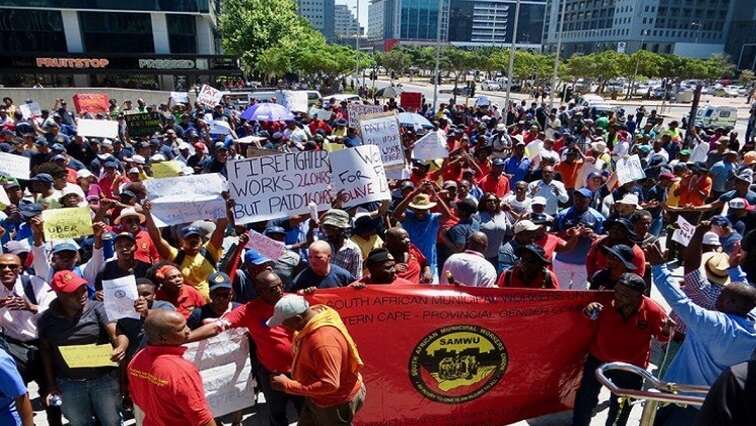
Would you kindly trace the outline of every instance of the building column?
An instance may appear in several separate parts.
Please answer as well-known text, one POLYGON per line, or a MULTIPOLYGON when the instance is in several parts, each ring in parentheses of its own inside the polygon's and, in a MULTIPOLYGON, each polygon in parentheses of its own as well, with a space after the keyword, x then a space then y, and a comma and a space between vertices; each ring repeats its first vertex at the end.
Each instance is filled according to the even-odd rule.
POLYGON ((67 51, 70 53, 82 53, 84 49, 78 15, 77 11, 73 10, 61 10, 61 14, 64 31, 64 34, 67 46, 67 51))
POLYGON ((195 18, 196 26, 197 54, 215 54, 214 34, 210 25, 209 17, 200 15, 195 18))
POLYGON ((150 13, 153 38, 154 50, 156 54, 166 54, 170 53, 170 45, 168 33, 166 14, 164 13, 157 13, 153 12, 150 13))

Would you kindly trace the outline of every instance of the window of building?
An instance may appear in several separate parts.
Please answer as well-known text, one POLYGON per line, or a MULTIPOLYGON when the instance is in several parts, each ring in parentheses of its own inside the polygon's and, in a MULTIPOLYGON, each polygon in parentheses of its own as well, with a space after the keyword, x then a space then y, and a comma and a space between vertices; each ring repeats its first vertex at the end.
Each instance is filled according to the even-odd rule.
POLYGON ((85 50, 89 52, 106 53, 154 53, 153 39, 150 14, 129 13, 79 12, 79 19, 83 42, 85 46, 85 50))
POLYGON ((59 11, 3 9, 0 21, 0 52, 66 52, 67 50, 61 15, 59 11))
POLYGON ((171 53, 196 53, 196 34, 195 17, 192 15, 167 14, 167 23, 170 47, 171 53))

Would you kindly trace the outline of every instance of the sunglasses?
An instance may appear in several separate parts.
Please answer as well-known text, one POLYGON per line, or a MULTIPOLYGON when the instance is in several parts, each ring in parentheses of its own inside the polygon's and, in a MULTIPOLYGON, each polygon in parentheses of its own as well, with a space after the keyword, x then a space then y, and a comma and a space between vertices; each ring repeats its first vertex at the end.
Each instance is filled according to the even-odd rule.
POLYGON ((20 268, 21 265, 15 264, 0 264, 0 270, 8 269, 12 270, 16 270, 20 268))

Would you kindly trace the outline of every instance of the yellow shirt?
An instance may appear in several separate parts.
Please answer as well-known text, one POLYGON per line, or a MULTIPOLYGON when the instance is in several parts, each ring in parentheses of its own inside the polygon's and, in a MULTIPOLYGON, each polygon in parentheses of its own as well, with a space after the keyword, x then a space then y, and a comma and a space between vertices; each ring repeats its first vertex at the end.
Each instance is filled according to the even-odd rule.
POLYGON ((679 206, 679 196, 676 196, 675 193, 680 187, 680 181, 673 183, 667 190, 667 199, 666 203, 668 206, 677 207, 679 206))
MULTIPOLYGON (((192 286, 202 294, 205 299, 209 299, 209 289, 208 278, 211 273, 216 271, 215 265, 199 252, 195 255, 185 255, 179 266, 186 284, 192 286)), ((203 246, 209 255, 217 263, 220 259, 222 255, 222 249, 215 247, 208 242, 203 246)), ((171 255, 171 259, 174 263, 180 251, 175 248, 170 246, 171 255)))
POLYGON ((371 250, 383 247, 383 241, 377 234, 370 237, 372 238, 366 240, 361 237, 357 235, 353 235, 350 240, 355 243, 359 247, 362 254, 363 259, 367 259, 367 257, 371 250))

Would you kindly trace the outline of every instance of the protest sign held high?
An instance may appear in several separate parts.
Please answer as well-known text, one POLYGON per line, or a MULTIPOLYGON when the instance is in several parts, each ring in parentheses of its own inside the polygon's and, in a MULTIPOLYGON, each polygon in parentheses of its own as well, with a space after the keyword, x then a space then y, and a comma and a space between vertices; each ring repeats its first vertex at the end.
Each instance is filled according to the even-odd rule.
POLYGON ((215 173, 211 174, 194 175, 171 178, 155 179, 150 179, 144 182, 147 198, 152 204, 151 213, 158 227, 163 227, 169 225, 184 223, 199 220, 216 219, 225 217, 226 213, 225 202, 221 194, 225 189, 225 181, 220 174, 215 173))
POLYGON ((419 92, 402 92, 400 95, 400 105, 407 111, 418 111, 422 106, 422 94, 419 92))
POLYGON ((442 424, 446 425, 505 424, 569 408, 579 385, 583 363, 593 332, 581 310, 589 303, 598 300, 607 305, 611 296, 606 293, 519 289, 480 289, 465 287, 432 290, 419 286, 395 288, 388 286, 369 286, 359 291, 343 289, 318 291, 311 299, 311 303, 324 303, 337 310, 357 346, 365 364, 362 373, 370 396, 354 421, 360 425, 405 424, 442 424), (390 330, 389 341, 375 337, 390 330), (533 339, 533 329, 543 330, 533 339))
POLYGON ((446 158, 449 156, 445 141, 436 130, 428 133, 418 140, 415 143, 412 153, 412 158, 420 160, 433 160, 441 158, 446 158))
POLYGON ((165 178, 181 176, 180 175, 183 165, 180 162, 173 160, 169 161, 163 161, 155 163, 151 165, 152 177, 155 178, 165 178))
POLYGON ((63 208, 42 210, 42 218, 44 222, 44 234, 47 241, 60 240, 74 238, 93 234, 92 222, 89 207, 78 207, 74 208, 63 208))
POLYGON ((201 89, 197 97, 197 102, 201 104, 206 106, 213 107, 221 101, 223 94, 222 92, 206 84, 201 87, 201 89))
POLYGON ((269 259, 277 259, 286 252, 285 244, 276 240, 270 238, 260 233, 253 230, 248 231, 249 241, 246 246, 247 248, 251 248, 256 250, 269 259))
POLYGON ((380 148, 382 161, 384 166, 390 166, 400 164, 404 164, 405 160, 399 129, 399 123, 395 113, 367 114, 360 121, 360 126, 362 138, 365 145, 369 144, 376 145, 380 148))
POLYGON ((41 107, 38 102, 31 102, 22 104, 18 107, 21 112, 24 119, 27 119, 41 116, 41 107))
POLYGON ((0 175, 3 175, 20 179, 30 179, 30 159, 29 157, 0 152, 0 175))
POLYGON ((308 112, 308 100, 307 91, 297 91, 285 90, 276 92, 276 102, 286 107, 289 111, 296 112, 308 112))
POLYGON ((109 98, 107 94, 89 94, 79 93, 74 95, 73 96, 73 100, 76 111, 81 114, 88 113, 109 113, 109 98))
POLYGON ((89 119, 80 119, 77 124, 77 134, 81 136, 108 138, 116 138, 118 135, 118 122, 112 121, 89 119))
POLYGON ((180 92, 172 91, 170 94, 170 98, 173 102, 178 103, 189 103, 189 94, 186 92, 180 92))
POLYGON ((143 112, 145 113, 127 114, 124 117, 127 125, 129 137, 143 137, 150 136, 161 129, 161 124, 159 112, 143 112))
POLYGON ((138 298, 137 286, 134 274, 111 280, 102 280, 103 298, 106 313, 110 321, 115 321, 122 318, 128 318, 139 319, 140 315, 135 311, 134 304, 138 298))
POLYGON ((230 197, 235 200, 234 213, 236 223, 241 224, 306 213, 310 202, 314 202, 322 210, 330 207, 330 194, 329 187, 331 180, 328 152, 322 151, 303 151, 301 152, 257 157, 230 161, 227 165, 230 197))
POLYGON ((332 181, 334 194, 343 191, 341 195, 344 207, 346 208, 369 202, 383 200, 390 200, 391 196, 381 158, 379 148, 374 145, 365 145, 357 147, 340 150, 330 154, 330 161, 332 169, 332 181))
POLYGON ((369 114, 382 113, 384 110, 381 105, 368 105, 357 103, 352 102, 347 105, 348 117, 349 118, 348 125, 353 128, 358 128, 360 120, 366 115, 369 114))
POLYGON ((618 160, 616 165, 617 177, 620 185, 624 185, 626 183, 643 179, 645 175, 638 155, 631 155, 633 156, 618 160))

